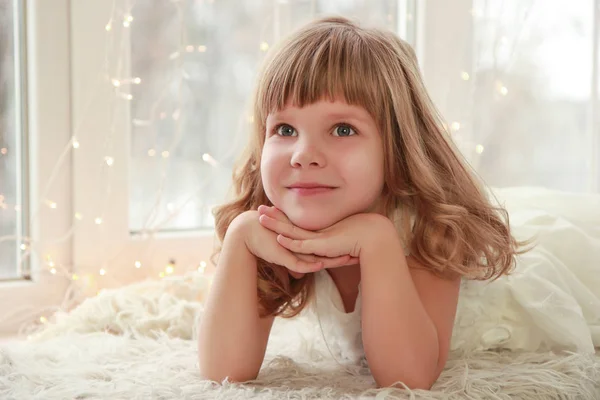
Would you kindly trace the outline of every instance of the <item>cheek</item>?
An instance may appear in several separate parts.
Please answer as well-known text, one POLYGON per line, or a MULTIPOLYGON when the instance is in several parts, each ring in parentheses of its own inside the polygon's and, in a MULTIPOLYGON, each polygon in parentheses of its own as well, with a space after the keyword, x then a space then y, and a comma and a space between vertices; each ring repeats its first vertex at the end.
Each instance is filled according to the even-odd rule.
POLYGON ((343 170, 346 171, 347 179, 355 185, 353 186, 361 186, 365 189, 375 189, 383 185, 383 175, 384 173, 382 152, 376 150, 378 149, 363 149, 363 151, 355 152, 352 157, 346 157, 340 162, 344 163, 343 170))
POLYGON ((273 203, 274 189, 278 181, 278 171, 281 171, 281 157, 277 157, 275 152, 270 151, 268 147, 265 147, 262 154, 260 167, 261 171, 261 176, 263 187, 267 196, 273 203))

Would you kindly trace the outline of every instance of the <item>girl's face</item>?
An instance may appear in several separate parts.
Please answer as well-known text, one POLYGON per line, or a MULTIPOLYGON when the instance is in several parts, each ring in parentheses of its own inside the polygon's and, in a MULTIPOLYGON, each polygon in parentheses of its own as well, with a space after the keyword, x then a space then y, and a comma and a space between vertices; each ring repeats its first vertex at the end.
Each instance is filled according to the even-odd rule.
POLYGON ((364 212, 377 212, 384 182, 382 141, 376 123, 367 111, 361 107, 350 105, 342 101, 320 101, 302 108, 287 106, 282 110, 268 115, 266 122, 266 133, 261 162, 262 181, 266 194, 274 206, 282 210, 295 225, 308 230, 319 230, 328 227, 353 214, 364 212))

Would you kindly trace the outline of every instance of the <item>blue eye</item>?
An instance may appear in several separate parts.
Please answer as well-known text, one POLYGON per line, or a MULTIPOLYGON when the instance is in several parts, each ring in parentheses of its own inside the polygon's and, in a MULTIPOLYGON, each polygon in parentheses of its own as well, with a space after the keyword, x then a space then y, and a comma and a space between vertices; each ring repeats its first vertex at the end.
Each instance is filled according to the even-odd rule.
POLYGON ((356 134, 356 133, 353 128, 347 125, 339 125, 335 128, 334 135, 337 136, 351 136, 356 134))
POLYGON ((297 134, 294 128, 289 125, 283 124, 276 127, 276 133, 281 136, 291 137, 292 136, 296 136, 297 134))

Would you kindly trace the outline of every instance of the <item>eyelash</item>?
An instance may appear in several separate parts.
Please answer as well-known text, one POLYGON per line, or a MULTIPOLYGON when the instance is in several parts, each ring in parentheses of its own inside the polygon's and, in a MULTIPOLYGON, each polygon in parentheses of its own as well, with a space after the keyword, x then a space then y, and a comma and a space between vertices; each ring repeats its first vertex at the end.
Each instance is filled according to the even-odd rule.
MULTIPOLYGON (((279 135, 278 131, 280 127, 284 126, 288 126, 293 128, 294 127, 290 125, 285 123, 282 123, 275 125, 271 132, 272 135, 275 135, 283 137, 289 137, 291 136, 287 136, 279 135)), ((346 123, 340 123, 335 125, 334 124, 334 129, 339 127, 342 126, 347 127, 354 131, 354 135, 349 135, 351 136, 355 136, 359 134, 359 132, 353 125, 346 123)), ((339 136, 342 137, 344 136, 339 136)))

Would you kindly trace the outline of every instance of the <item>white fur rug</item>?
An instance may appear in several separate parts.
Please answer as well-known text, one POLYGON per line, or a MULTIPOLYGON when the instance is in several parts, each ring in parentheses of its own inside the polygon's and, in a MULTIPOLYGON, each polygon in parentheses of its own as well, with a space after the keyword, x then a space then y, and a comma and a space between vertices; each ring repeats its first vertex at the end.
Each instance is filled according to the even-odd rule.
POLYGON ((377 389, 366 365, 354 365, 333 359, 328 351, 321 346, 319 337, 311 337, 297 321, 278 321, 274 327, 265 362, 258 379, 251 383, 218 385, 198 378, 194 322, 201 312, 206 283, 202 276, 193 276, 157 282, 147 282, 108 292, 87 301, 69 314, 60 314, 43 330, 27 340, 0 346, 0 399, 78 399, 283 399, 543 399, 600 399, 600 355, 565 353, 559 355, 548 352, 528 353, 474 351, 461 354, 454 352, 444 372, 431 391, 412 391, 399 388, 377 389))

